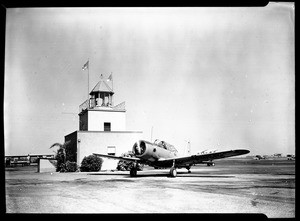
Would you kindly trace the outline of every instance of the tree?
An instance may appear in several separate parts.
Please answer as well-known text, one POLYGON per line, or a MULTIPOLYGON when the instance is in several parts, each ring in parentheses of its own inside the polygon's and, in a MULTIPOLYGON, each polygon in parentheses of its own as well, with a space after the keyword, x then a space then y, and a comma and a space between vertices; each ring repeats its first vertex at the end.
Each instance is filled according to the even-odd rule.
POLYGON ((74 172, 74 168, 76 168, 77 167, 73 164, 76 164, 76 156, 73 152, 72 148, 70 144, 71 143, 70 141, 66 141, 64 144, 56 143, 52 144, 50 147, 50 149, 54 147, 58 147, 57 152, 56 150, 55 158, 57 161, 56 171, 59 172, 74 172))

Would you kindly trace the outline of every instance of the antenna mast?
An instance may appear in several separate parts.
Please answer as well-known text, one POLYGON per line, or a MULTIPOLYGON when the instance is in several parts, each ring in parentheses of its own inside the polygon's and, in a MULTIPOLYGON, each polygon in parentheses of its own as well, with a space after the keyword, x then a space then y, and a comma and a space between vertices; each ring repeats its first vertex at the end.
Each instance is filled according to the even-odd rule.
POLYGON ((152 143, 152 139, 153 129, 153 125, 151 128, 151 141, 152 143))

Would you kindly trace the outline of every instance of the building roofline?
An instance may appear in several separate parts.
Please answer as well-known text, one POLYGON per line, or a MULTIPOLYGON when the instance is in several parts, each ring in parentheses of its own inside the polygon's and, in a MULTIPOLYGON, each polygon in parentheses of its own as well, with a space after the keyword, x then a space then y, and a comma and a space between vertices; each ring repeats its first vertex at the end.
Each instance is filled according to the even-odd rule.
POLYGON ((95 86, 89 94, 92 95, 94 93, 100 92, 104 92, 112 94, 114 94, 113 90, 110 87, 102 78, 95 86), (102 82, 104 84, 106 88, 104 90, 100 89, 101 85, 102 82))
POLYGON ((104 133, 108 134, 119 133, 129 133, 127 134, 134 133, 143 133, 143 131, 83 131, 77 130, 75 131, 70 133, 66 135, 65 136, 65 137, 74 133, 104 133))
POLYGON ((123 110, 109 109, 86 109, 82 111, 78 114, 79 116, 83 114, 88 111, 94 111, 109 112, 121 112, 125 113, 126 111, 127 110, 123 110))

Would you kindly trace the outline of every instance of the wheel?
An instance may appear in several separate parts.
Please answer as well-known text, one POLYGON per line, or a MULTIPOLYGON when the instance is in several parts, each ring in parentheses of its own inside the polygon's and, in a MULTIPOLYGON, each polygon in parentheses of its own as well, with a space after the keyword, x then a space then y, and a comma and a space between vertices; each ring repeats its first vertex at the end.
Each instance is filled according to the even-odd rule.
POLYGON ((136 177, 137 175, 137 170, 134 168, 133 167, 130 171, 130 176, 132 177, 136 177))
POLYGON ((171 168, 170 171, 170 176, 172 177, 176 177, 177 176, 177 172, 176 168, 171 168))
POLYGON ((190 168, 192 167, 189 166, 185 168, 188 170, 188 173, 191 173, 190 168))
POLYGON ((207 163, 207 166, 215 166, 215 163, 211 162, 207 163))

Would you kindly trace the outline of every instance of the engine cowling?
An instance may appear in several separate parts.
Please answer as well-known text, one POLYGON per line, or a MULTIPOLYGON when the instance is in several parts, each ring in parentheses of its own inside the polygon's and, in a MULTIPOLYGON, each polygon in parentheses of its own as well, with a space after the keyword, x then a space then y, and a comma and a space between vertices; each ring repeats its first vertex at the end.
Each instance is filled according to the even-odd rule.
POLYGON ((152 161, 152 162, 156 161, 161 158, 165 158, 165 159, 176 156, 173 154, 176 154, 175 153, 160 146, 159 146, 156 144, 144 140, 140 140, 134 144, 132 150, 135 156, 139 157, 145 160, 152 161))
POLYGON ((132 152, 133 152, 135 156, 140 156, 144 154, 146 150, 146 143, 143 141, 137 141, 133 146, 132 152))

